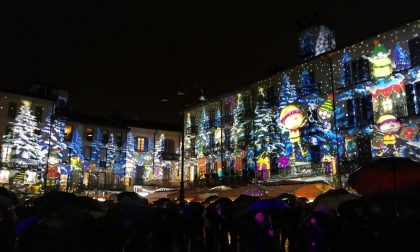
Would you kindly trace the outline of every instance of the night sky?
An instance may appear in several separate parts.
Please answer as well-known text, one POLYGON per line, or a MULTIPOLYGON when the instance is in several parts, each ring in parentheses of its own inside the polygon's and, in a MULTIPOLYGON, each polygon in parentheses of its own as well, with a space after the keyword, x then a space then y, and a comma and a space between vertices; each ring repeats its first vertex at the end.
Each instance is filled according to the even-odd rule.
POLYGON ((393 1, 397 6, 381 1, 294 1, 290 4, 280 1, 254 1, 253 5, 240 1, 151 1, 134 1, 130 4, 123 1, 88 1, 80 4, 70 1, 1 1, 0 6, 1 32, 0 39, 2 46, 0 80, 0 87, 13 87, 28 81, 38 81, 68 89, 71 93, 71 103, 85 113, 103 116, 117 114, 134 119, 180 124, 179 107, 176 102, 162 103, 161 98, 165 96, 173 97, 181 82, 188 91, 188 97, 198 98, 200 86, 207 97, 213 97, 253 83, 268 76, 269 71, 298 64, 297 31, 296 20, 311 12, 317 12, 320 19, 336 30, 337 43, 339 47, 353 43, 420 17, 420 2, 407 4, 411 1, 393 1))

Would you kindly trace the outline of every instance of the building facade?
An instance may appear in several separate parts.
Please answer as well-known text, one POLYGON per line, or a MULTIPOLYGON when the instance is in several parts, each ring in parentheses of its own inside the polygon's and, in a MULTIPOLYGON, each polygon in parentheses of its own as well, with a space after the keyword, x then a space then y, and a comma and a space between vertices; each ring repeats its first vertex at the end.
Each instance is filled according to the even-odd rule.
MULTIPOLYGON (((184 120, 185 136, 186 178, 200 180, 209 176, 218 177, 221 182, 226 177, 254 174, 258 179, 269 181, 321 179, 335 184, 340 183, 342 176, 348 174, 361 165, 373 159, 391 156, 406 157, 419 160, 419 142, 418 127, 419 103, 420 21, 415 21, 396 29, 370 38, 345 48, 326 52, 322 50, 306 49, 304 52, 314 52, 312 59, 305 53, 306 61, 294 67, 284 70, 235 93, 227 95, 186 111, 184 120), (317 55, 316 51, 325 53, 317 55)), ((315 39, 316 43, 306 39, 304 45, 318 47, 322 41, 328 44, 321 34, 315 39)))
POLYGON ((45 189, 50 190, 59 190, 71 192, 86 190, 118 190, 131 189, 133 185, 151 184, 156 185, 170 185, 179 184, 179 148, 181 133, 176 131, 158 129, 147 126, 143 127, 141 123, 133 124, 120 121, 77 114, 63 114, 62 99, 42 98, 38 96, 25 95, 9 92, 1 92, 0 109, 1 155, 0 184, 5 185, 16 191, 35 193, 41 192, 45 189))

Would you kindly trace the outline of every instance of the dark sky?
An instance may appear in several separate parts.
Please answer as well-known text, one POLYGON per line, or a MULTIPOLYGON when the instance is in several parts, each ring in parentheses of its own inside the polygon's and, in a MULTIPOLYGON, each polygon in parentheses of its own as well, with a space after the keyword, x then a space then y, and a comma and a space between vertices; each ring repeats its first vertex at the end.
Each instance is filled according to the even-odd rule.
POLYGON ((91 0, 80 3, 72 1, 0 1, 0 20, 2 52, 0 56, 0 85, 6 87, 15 86, 27 81, 35 80, 66 88, 71 92, 71 102, 85 113, 106 116, 116 113, 132 118, 161 122, 180 123, 180 118, 176 112, 180 110, 175 104, 159 102, 162 96, 173 96, 181 81, 194 97, 199 97, 198 86, 202 87, 206 96, 213 97, 243 86, 247 86, 265 77, 270 70, 298 63, 297 50, 297 30, 296 19, 316 10, 320 19, 335 27, 338 45, 346 45, 420 17, 420 1, 390 1, 394 4, 378 1, 293 1, 287 5, 285 1, 254 1, 252 5, 243 1, 134 1, 130 3, 123 1, 96 1, 91 0))

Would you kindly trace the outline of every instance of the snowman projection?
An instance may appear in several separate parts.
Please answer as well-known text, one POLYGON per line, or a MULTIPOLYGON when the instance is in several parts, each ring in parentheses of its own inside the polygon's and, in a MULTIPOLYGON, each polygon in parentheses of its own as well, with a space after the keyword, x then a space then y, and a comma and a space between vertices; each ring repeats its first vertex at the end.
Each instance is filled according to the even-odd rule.
POLYGON ((301 136, 300 132, 300 128, 304 126, 306 122, 306 119, 303 112, 295 105, 290 104, 283 108, 280 114, 279 121, 280 127, 288 131, 289 135, 290 142, 292 143, 293 147, 292 159, 296 159, 296 148, 297 146, 303 156, 307 156, 307 152, 302 146, 300 136, 301 136))
POLYGON ((382 141, 379 141, 378 147, 381 147, 381 151, 376 156, 400 156, 395 146, 397 139, 401 126, 401 124, 395 116, 391 115, 384 115, 379 118, 375 127, 379 134, 383 136, 382 141))
POLYGON ((318 109, 318 120, 319 120, 321 124, 320 125, 321 130, 326 131, 332 130, 331 129, 332 127, 330 122, 332 118, 333 114, 333 98, 331 93, 329 96, 328 94, 328 99, 323 103, 321 105, 318 109))

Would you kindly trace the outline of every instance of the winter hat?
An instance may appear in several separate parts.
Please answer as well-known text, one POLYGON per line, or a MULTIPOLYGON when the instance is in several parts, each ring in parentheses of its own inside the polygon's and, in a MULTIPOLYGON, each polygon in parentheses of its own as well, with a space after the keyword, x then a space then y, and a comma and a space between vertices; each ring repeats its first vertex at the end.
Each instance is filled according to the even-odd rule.
POLYGON ((281 111, 279 120, 282 125, 286 119, 293 114, 297 114, 298 113, 303 115, 302 111, 296 106, 294 105, 289 105, 285 107, 281 111))
POLYGON ((375 57, 380 55, 378 54, 382 54, 386 55, 389 54, 389 50, 382 44, 377 40, 372 41, 374 42, 374 47, 372 51, 372 56, 375 57))
POLYGON ((333 102, 332 97, 329 96, 331 95, 329 95, 327 100, 319 107, 319 110, 323 110, 328 112, 332 114, 333 110, 333 102))
POLYGON ((382 115, 377 121, 378 126, 381 126, 387 123, 394 122, 398 122, 397 118, 395 116, 391 115, 382 115))

